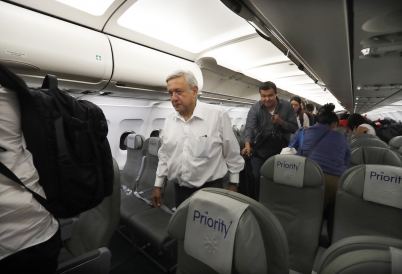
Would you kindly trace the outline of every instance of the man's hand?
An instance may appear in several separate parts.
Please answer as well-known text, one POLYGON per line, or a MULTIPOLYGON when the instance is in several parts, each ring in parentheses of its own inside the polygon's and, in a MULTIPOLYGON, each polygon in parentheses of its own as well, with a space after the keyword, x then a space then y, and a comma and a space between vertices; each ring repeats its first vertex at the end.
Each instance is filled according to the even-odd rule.
POLYGON ((245 155, 250 156, 251 152, 250 143, 248 142, 245 143, 245 148, 241 151, 242 155, 245 155))
POLYGON ((235 192, 237 192, 237 184, 229 184, 228 189, 229 190, 235 192))
POLYGON ((273 114, 271 117, 272 123, 275 124, 282 125, 283 123, 283 121, 278 114, 273 114))
POLYGON ((159 187, 154 187, 154 189, 151 196, 151 199, 153 206, 158 208, 162 206, 161 193, 161 188, 159 187))

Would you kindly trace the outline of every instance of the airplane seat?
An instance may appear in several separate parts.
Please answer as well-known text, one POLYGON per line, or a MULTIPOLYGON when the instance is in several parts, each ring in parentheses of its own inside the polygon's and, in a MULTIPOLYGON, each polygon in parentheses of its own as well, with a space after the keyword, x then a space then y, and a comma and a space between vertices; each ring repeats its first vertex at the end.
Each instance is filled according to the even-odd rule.
POLYGON ((142 135, 136 134, 131 134, 126 137, 125 144, 127 144, 127 158, 126 163, 121 173, 121 188, 121 206, 120 213, 121 217, 120 220, 121 224, 125 225, 130 217, 135 214, 144 210, 150 209, 150 206, 138 201, 138 200, 133 194, 136 190, 136 186, 141 178, 144 168, 145 168, 146 156, 143 156, 143 149, 147 147, 147 143, 142 135))
POLYGON ((137 134, 129 134, 125 139, 124 143, 127 147, 127 157, 126 162, 121 173, 121 185, 126 187, 131 190, 135 190, 136 181, 138 178, 142 164, 143 158, 142 148, 145 142, 144 136, 137 134))
POLYGON ((260 194, 260 203, 268 208, 276 217, 280 222, 285 231, 289 245, 289 262, 291 270, 303 273, 311 273, 318 250, 320 237, 324 204, 324 196, 325 186, 324 175, 319 165, 312 160, 301 156, 291 155, 277 155, 269 158, 263 165, 261 169, 260 194))
POLYGON ((158 164, 158 151, 161 146, 161 139, 158 137, 150 137, 145 141, 146 157, 145 166, 137 184, 135 195, 139 198, 145 198, 144 202, 150 201, 150 197, 154 188, 154 185, 156 176, 156 172, 158 164))
POLYGON ((367 164, 388 165, 402 167, 402 161, 401 157, 394 152, 389 149, 376 147, 360 147, 352 150, 351 152, 350 167, 363 164, 367 164))
POLYGON ((76 224, 73 234, 66 246, 61 249, 58 261, 59 264, 56 273, 109 273, 110 267, 111 252, 107 248, 110 240, 119 222, 120 210, 120 174, 117 162, 113 158, 114 172, 114 178, 113 193, 110 197, 105 197, 103 201, 96 207, 88 211, 81 213, 76 224))
POLYGON ((155 129, 151 132, 150 137, 160 137, 161 133, 162 133, 162 129, 155 129))
POLYGON ((241 124, 240 131, 241 136, 243 136, 244 128, 245 130, 245 125, 243 124, 242 126, 241 124))
POLYGON ((150 243, 160 251, 168 250, 178 242, 172 239, 167 232, 167 228, 171 217, 175 210, 175 189, 173 181, 168 181, 163 188, 163 193, 162 200, 164 205, 160 208, 152 208, 149 210, 141 212, 132 216, 131 217, 128 222, 129 226, 134 233, 133 234, 135 239, 143 239, 150 243))
POLYGON ((237 139, 240 149, 240 152, 238 153, 240 153, 242 149, 243 149, 245 145, 241 135, 238 129, 233 126, 232 128, 236 139, 237 139))
POLYGON ((398 167, 381 165, 359 165, 349 169, 341 176, 337 192, 336 200, 332 244, 347 237, 363 235, 380 236, 402 239, 402 187, 401 180, 402 168, 398 167))
POLYGON ((138 180, 133 196, 130 195, 130 199, 124 202, 124 209, 122 212, 122 224, 127 224, 130 218, 134 215, 144 211, 152 208, 151 204, 150 199, 154 185, 156 173, 158 162, 158 158, 157 154, 159 149, 161 145, 160 137, 149 137, 145 142, 143 146, 143 150, 145 150, 145 159, 144 166, 142 169, 141 175, 138 180))
POLYGON ((397 137, 393 137, 389 142, 390 149, 398 153, 399 155, 399 150, 402 146, 402 136, 395 136, 397 137))
POLYGON ((258 202, 244 195, 223 189, 213 188, 206 188, 196 192, 188 199, 181 204, 171 218, 168 228, 169 235, 178 240, 178 257, 177 274, 190 273, 219 273, 216 267, 227 270, 220 273, 289 273, 289 255, 287 239, 283 229, 276 217, 265 207, 258 202), (241 215, 239 219, 227 217, 227 208, 239 210, 243 208, 247 206, 241 215), (234 230, 223 228, 223 224, 234 224, 234 230), (203 251, 204 259, 198 253, 203 251), (197 224, 200 225, 201 233, 197 228, 197 224), (198 205, 203 208, 197 212, 198 205), (229 231, 223 236, 223 230, 229 231), (232 222, 226 222, 225 217, 232 222), (217 211, 220 215, 214 215, 217 211), (215 225, 211 225, 213 220, 215 225), (236 229, 236 219, 238 224, 236 229))
MULTIPOLYGON (((376 147, 389 148, 388 144, 379 139, 371 138, 358 138, 360 139, 355 139, 350 141, 350 148, 351 150, 355 148, 362 147, 376 147)), ((369 134, 359 134, 362 135, 371 135, 369 134)))
POLYGON ((376 139, 380 140, 380 138, 378 136, 370 134, 356 134, 351 136, 349 142, 352 142, 353 140, 362 139, 376 139))
POLYGON ((341 274, 352 273, 362 274, 369 273, 401 273, 402 269, 402 240, 387 237, 371 236, 355 236, 351 237, 345 238, 330 246, 323 255, 320 261, 318 269, 318 273, 328 274, 337 273, 343 273, 341 274), (400 269, 393 272, 393 267, 397 267, 398 263, 399 265, 400 269))
POLYGON ((336 131, 343 135, 343 136, 347 136, 347 132, 346 128, 342 127, 336 127, 335 131, 336 131))

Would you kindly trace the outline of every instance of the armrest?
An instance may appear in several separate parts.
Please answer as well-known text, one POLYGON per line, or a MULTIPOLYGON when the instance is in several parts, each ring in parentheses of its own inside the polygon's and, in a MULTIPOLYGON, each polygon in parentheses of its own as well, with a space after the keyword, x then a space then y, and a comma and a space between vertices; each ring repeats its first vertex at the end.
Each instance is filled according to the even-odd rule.
POLYGON ((74 232, 75 227, 78 220, 78 218, 70 218, 68 219, 59 219, 59 221, 61 232, 61 236, 62 242, 71 238, 74 232))

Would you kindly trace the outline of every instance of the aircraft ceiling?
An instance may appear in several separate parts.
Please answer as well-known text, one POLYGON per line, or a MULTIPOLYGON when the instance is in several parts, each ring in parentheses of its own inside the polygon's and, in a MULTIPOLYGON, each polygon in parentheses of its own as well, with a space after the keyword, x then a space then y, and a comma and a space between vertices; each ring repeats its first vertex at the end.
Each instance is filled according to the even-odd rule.
MULTIPOLYGON (((362 86, 393 84, 401 83, 401 58, 388 58, 381 67, 381 71, 394 71, 394 77, 376 77, 361 70, 366 67, 368 62, 374 63, 373 68, 387 58, 377 58, 373 60, 359 59, 360 41, 375 35, 389 33, 386 29, 361 36, 360 26, 372 18, 375 10, 380 6, 379 12, 389 12, 397 6, 395 1, 381 1, 381 5, 370 5, 361 1, 354 1, 354 24, 348 25, 349 7, 344 1, 321 1, 317 0, 301 1, 246 0, 242 1, 252 12, 258 24, 252 21, 248 22, 228 9, 223 3, 217 0, 93 0, 43 0, 39 1, 23 0, 9 1, 10 2, 101 32, 117 37, 195 62, 203 69, 204 78, 210 70, 216 73, 228 69, 234 73, 226 78, 239 79, 245 86, 240 94, 231 93, 233 85, 228 85, 215 79, 210 83, 205 80, 204 92, 211 88, 220 92, 252 99, 258 99, 258 91, 255 87, 259 81, 273 81, 283 90, 300 96, 321 105, 330 102, 335 103, 337 111, 342 109, 341 105, 351 111, 354 110, 354 98, 359 97, 356 111, 365 111, 402 99, 402 95, 397 96, 398 90, 394 89, 395 96, 391 98, 387 92, 377 105, 372 105, 368 108, 359 102, 374 100, 361 90, 357 91, 357 85, 362 86), (272 30, 285 46, 272 43, 266 40, 272 30), (348 37, 352 38, 354 47, 351 55, 348 37), (256 34, 255 26, 263 35, 256 34), (379 80, 386 79, 386 83, 379 80)), ((394 32, 402 31, 401 26, 394 22, 394 32)))

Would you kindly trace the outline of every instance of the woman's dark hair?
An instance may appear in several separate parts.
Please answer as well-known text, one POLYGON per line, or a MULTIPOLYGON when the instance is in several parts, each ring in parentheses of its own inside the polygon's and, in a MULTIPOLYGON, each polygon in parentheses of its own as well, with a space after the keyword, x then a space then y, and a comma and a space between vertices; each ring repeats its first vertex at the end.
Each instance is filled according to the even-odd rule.
POLYGON ((355 127, 356 128, 362 124, 367 123, 365 124, 369 124, 372 122, 361 115, 357 113, 354 113, 350 115, 347 121, 347 125, 352 131, 355 127))
POLYGON ((333 112, 335 108, 335 105, 331 103, 327 104, 326 104, 321 108, 322 110, 321 114, 318 117, 318 121, 316 121, 320 124, 323 124, 330 125, 335 122, 339 122, 339 119, 337 115, 333 112))
POLYGON ((290 99, 290 102, 293 101, 295 101, 299 103, 300 106, 299 107, 298 111, 295 113, 299 115, 302 110, 301 107, 301 103, 302 101, 300 97, 296 96, 293 97, 290 99))
POLYGON ((300 97, 299 96, 295 96, 291 98, 290 101, 291 103, 291 101, 295 101, 299 103, 299 108, 297 112, 295 113, 299 118, 300 123, 302 123, 302 121, 304 121, 302 109, 301 104, 302 101, 300 97))
POLYGON ((347 118, 351 115, 347 112, 344 112, 342 115, 341 114, 339 119, 342 120, 349 119, 347 118))

